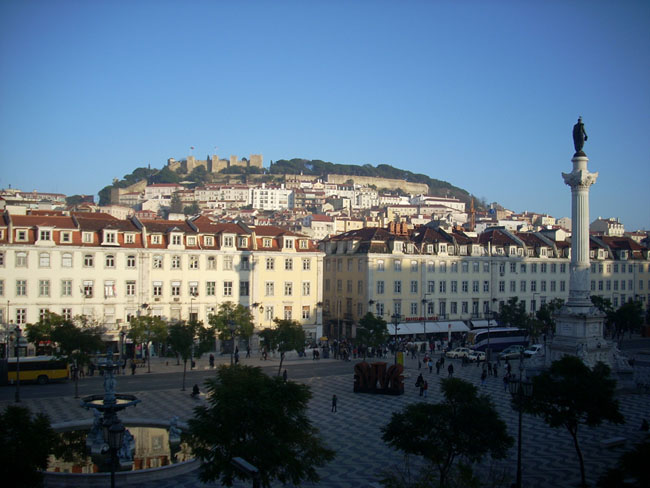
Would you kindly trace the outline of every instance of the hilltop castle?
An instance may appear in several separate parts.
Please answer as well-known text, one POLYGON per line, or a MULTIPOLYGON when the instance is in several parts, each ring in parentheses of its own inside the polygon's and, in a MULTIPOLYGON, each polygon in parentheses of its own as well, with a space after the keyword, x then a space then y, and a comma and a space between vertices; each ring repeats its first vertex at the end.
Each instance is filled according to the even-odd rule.
POLYGON ((184 172, 189 173, 196 168, 202 166, 210 173, 217 173, 223 169, 236 166, 243 167, 256 167, 261 169, 263 166, 263 158, 261 154, 250 155, 250 161, 245 158, 240 160, 234 155, 227 159, 221 159, 216 155, 208 156, 207 160, 197 160, 194 156, 190 155, 184 160, 178 161, 173 158, 167 159, 167 165, 170 170, 175 171, 179 169, 184 172))

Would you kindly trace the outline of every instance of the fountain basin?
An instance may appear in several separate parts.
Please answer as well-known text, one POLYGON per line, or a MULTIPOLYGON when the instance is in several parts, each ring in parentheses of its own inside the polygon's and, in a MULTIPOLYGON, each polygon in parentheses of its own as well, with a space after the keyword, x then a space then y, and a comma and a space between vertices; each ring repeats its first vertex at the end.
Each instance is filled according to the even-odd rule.
MULTIPOLYGON (((192 457, 184 444, 172 445, 168 434, 171 422, 167 420, 140 418, 124 419, 125 425, 134 433, 136 446, 135 463, 136 470, 120 471, 115 472, 117 485, 128 483, 144 483, 177 476, 196 470, 200 466, 200 462, 192 457), (170 464, 153 467, 146 467, 152 464, 170 462, 170 464)), ((71 486, 80 487, 106 487, 110 481, 110 472, 90 472, 98 469, 87 453, 87 458, 75 465, 61 460, 51 459, 49 469, 63 469, 87 472, 66 472, 44 471, 44 486, 54 488, 71 486)), ((74 432, 85 433, 93 427, 93 419, 58 423, 52 426, 55 431, 60 433, 74 432)), ((183 422, 178 422, 178 426, 183 432, 187 427, 183 422)))
POLYGON ((136 396, 127 394, 114 394, 115 399, 114 403, 105 403, 106 400, 104 395, 92 395, 82 398, 80 405, 87 409, 91 408, 102 411, 113 410, 118 411, 141 402, 136 396))

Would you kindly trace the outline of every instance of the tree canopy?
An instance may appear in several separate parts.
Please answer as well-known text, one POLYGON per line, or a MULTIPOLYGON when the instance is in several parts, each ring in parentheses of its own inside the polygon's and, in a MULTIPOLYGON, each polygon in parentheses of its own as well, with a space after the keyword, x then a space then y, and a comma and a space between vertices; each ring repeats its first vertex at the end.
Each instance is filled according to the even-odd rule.
POLYGON ((369 312, 359 320, 359 325, 357 329, 356 343, 376 347, 387 342, 389 334, 386 321, 381 317, 376 317, 373 313, 369 312))
MULTIPOLYGON (((148 348, 148 342, 160 343, 166 341, 168 334, 168 328, 166 322, 159 317, 146 315, 148 316, 131 317, 127 337, 133 340, 134 344, 141 344, 146 343, 148 348)), ((148 367, 150 372, 150 355, 147 354, 148 367)), ((133 352, 135 358, 135 348, 134 347, 133 352)))
POLYGON ((232 302, 222 302, 219 306, 217 313, 211 316, 208 323, 213 327, 217 335, 220 340, 233 340, 230 328, 230 321, 234 326, 234 336, 246 339, 250 338, 254 331, 254 325, 252 316, 248 307, 232 302))
POLYGON ((475 386, 459 378, 448 378, 441 381, 444 400, 436 404, 420 402, 408 405, 403 411, 394 413, 389 423, 382 428, 382 439, 392 447, 409 454, 423 456, 438 472, 438 486, 442 488, 448 485, 448 477, 452 468, 457 460, 467 463, 480 462, 487 454, 496 459, 504 458, 514 441, 507 433, 506 425, 500 417, 489 397, 485 395, 479 395, 475 386))
MULTIPOLYGON (((533 378, 533 396, 522 404, 524 411, 540 417, 552 428, 565 427, 572 437, 580 465, 582 485, 586 486, 583 458, 578 439, 579 425, 585 425, 591 427, 599 425, 605 421, 612 423, 623 423, 624 419, 619 410, 619 405, 614 396, 616 380, 609 377, 610 371, 608 366, 599 361, 592 370, 575 356, 566 356, 561 359, 553 362, 548 370, 533 378)), ((518 402, 513 399, 513 407, 518 409, 518 402)))
POLYGON ((281 358, 278 371, 278 376, 281 371, 285 353, 292 350, 301 351, 304 349, 305 341, 305 333, 303 328, 297 321, 284 319, 276 319, 274 321, 276 327, 264 329, 259 335, 262 343, 269 351, 276 350, 281 353, 281 358))
POLYGON ((231 465, 233 457, 241 457, 259 469, 261 485, 269 488, 273 480, 298 485, 303 479, 315 483, 320 479, 316 468, 323 466, 334 458, 335 453, 324 445, 316 428, 312 426, 307 413, 308 404, 311 394, 308 386, 276 377, 272 378, 265 375, 260 368, 246 366, 228 367, 223 365, 218 368, 216 378, 206 380, 207 404, 196 407, 194 417, 188 421, 190 438, 189 442, 195 455, 202 461, 200 478, 203 482, 218 481, 226 486, 232 486, 235 479, 246 478, 231 465))
POLYGON ((43 483, 43 476, 42 471, 47 468, 49 455, 57 443, 56 435, 51 427, 49 418, 45 414, 39 413, 32 415, 29 409, 20 406, 8 405, 0 415, 0 477, 10 486, 10 479, 24 487, 40 487, 43 483))
POLYGON ((170 347, 183 361, 182 391, 185 391, 186 368, 188 360, 192 359, 193 355, 199 356, 210 349, 214 342, 214 337, 211 330, 203 326, 202 322, 180 322, 170 325, 167 340, 170 347))

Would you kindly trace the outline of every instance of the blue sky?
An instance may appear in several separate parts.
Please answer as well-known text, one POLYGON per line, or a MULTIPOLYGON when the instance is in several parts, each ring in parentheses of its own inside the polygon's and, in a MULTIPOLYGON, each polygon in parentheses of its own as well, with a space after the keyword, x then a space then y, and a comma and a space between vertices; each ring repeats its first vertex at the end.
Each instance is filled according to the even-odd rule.
POLYGON ((163 167, 168 157, 184 158, 195 145, 194 154, 202 158, 216 148, 221 157, 262 153, 265 161, 296 157, 354 164, 388 164, 441 179, 517 211, 547 212, 557 217, 570 216, 570 188, 563 183, 561 172, 570 172, 573 149, 570 129, 581 114, 589 137, 585 146, 590 170, 601 173, 591 192, 591 217, 619 217, 628 230, 650 227, 650 1, 595 1, 335 1, 0 1, 0 187, 67 193, 94 193, 139 166, 163 167))

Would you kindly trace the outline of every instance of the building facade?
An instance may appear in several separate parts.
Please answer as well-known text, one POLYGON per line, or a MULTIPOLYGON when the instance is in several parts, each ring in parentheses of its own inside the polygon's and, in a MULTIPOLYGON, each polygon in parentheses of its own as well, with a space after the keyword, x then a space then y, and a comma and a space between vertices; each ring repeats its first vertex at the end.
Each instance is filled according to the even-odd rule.
POLYGON ((135 217, 121 221, 105 214, 74 214, 70 216, 12 215, 5 213, 0 226, 0 301, 0 322, 23 325, 36 322, 49 311, 71 318, 82 315, 105 327, 109 339, 115 340, 130 318, 146 311, 167 321, 195 319, 206 322, 222 302, 233 302, 250 308, 257 329, 272 326, 274 317, 297 320, 313 338, 320 332, 321 316, 323 255, 308 238, 273 226, 248 227, 242 224, 216 224, 206 217, 183 221, 141 220, 135 217))
MULTIPOLYGON (((354 336, 354 326, 363 315, 370 311, 390 322, 393 314, 401 315, 405 322, 442 321, 469 321, 486 320, 513 296, 523 301, 528 312, 534 312, 543 304, 557 298, 567 300, 569 288, 570 246, 569 241, 555 241, 539 232, 521 233, 499 228, 490 228, 480 234, 452 232, 425 226, 409 230, 405 224, 392 224, 387 228, 364 228, 334 236, 321 242, 321 248, 325 253, 324 268, 323 307, 325 318, 325 333, 349 337, 354 336)), ((650 299, 650 251, 631 239, 593 236, 590 240, 592 294, 610 299, 616 308, 627 300, 638 299, 646 306, 650 299)))

